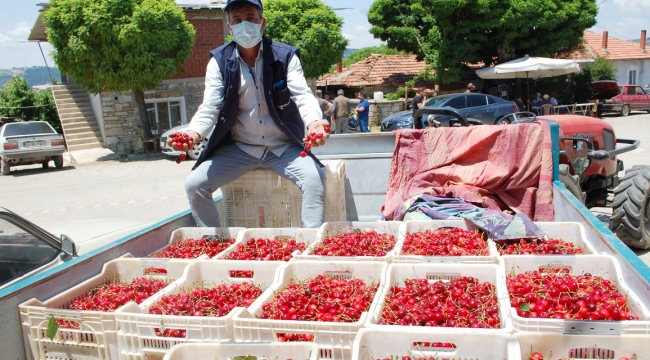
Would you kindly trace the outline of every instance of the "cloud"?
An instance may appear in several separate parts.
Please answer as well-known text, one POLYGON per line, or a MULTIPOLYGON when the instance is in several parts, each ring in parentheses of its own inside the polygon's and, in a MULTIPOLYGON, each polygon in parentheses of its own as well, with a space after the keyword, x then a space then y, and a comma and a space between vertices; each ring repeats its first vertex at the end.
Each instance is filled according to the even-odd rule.
POLYGON ((356 29, 363 31, 368 31, 369 29, 368 27, 360 25, 356 26, 356 29))
POLYGON ((31 26, 25 22, 22 22, 17 24, 15 28, 8 33, 13 37, 26 37, 31 31, 31 26))
POLYGON ((0 44, 6 44, 12 42, 12 38, 4 34, 0 33, 0 44))
POLYGON ((359 48, 382 45, 382 41, 373 37, 370 33, 365 32, 365 33, 356 34, 344 33, 343 34, 344 37, 349 40, 348 48, 359 48))
POLYGON ((629 9, 646 10, 650 10, 650 1, 646 0, 614 0, 614 3, 619 6, 629 9))

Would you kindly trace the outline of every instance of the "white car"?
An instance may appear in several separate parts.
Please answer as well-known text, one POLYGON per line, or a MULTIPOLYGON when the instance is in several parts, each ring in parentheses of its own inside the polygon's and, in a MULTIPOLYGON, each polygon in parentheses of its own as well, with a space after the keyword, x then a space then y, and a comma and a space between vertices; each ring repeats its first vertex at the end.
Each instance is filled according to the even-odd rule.
MULTIPOLYGON (((190 124, 185 124, 183 125, 177 126, 166 131, 161 135, 160 142, 160 146, 163 153, 171 156, 175 156, 179 155, 182 151, 177 151, 167 144, 167 140, 169 136, 169 134, 184 130, 188 128, 190 124)), ((190 150, 186 153, 189 158, 195 160, 200 156, 201 152, 205 149, 208 139, 212 133, 213 128, 209 134, 206 138, 202 139, 190 150)))
POLYGON ((0 122, 0 159, 1 175, 10 175, 10 167, 19 165, 42 164, 43 168, 49 167, 49 161, 53 160, 56 167, 59 168, 63 167, 63 154, 66 150, 66 144, 63 135, 59 134, 53 129, 51 125, 43 121, 21 121, 17 122, 0 122))

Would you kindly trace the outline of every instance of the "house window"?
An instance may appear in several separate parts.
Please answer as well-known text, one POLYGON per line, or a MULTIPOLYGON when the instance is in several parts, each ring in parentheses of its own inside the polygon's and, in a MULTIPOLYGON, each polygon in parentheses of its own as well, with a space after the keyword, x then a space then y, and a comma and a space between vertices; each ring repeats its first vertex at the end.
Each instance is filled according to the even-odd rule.
POLYGON ((151 99, 145 99, 149 122, 151 127, 152 134, 156 135, 160 135, 171 128, 187 123, 185 107, 185 102, 183 97, 177 98, 151 99))
POLYGON ((629 79, 628 83, 634 85, 638 83, 636 81, 637 77, 636 73, 637 74, 636 70, 630 70, 629 73, 629 79))

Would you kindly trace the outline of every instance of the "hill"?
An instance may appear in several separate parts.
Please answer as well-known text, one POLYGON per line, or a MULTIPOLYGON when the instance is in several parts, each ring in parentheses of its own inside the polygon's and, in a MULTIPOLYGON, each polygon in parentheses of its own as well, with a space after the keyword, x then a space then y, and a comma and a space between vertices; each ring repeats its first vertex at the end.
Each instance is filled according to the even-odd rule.
MULTIPOLYGON (((7 82, 14 74, 25 78, 31 87, 38 85, 51 84, 52 82, 48 69, 44 66, 36 66, 23 69, 0 69, 0 87, 4 87, 7 82)), ((49 71, 56 82, 61 82, 61 75, 57 68, 51 67, 50 66, 49 71)))

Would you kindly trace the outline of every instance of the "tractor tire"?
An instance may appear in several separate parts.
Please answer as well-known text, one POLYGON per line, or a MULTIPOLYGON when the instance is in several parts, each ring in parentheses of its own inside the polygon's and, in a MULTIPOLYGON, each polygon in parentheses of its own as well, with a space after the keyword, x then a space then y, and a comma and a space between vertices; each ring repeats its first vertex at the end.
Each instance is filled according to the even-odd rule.
POLYGON ((580 186, 579 180, 579 176, 570 174, 569 167, 567 164, 559 164, 559 181, 577 198, 580 203, 584 204, 586 199, 586 194, 582 190, 580 186))
POLYGON ((630 113, 630 109, 629 105, 623 105, 620 115, 624 117, 628 116, 630 113))
POLYGON ((64 163, 63 155, 57 155, 59 156, 54 156, 53 160, 56 168, 62 168, 64 163))
POLYGON ((650 166, 637 166, 627 170, 619 185, 614 190, 614 200, 612 204, 613 212, 611 219, 613 226, 613 230, 619 238, 628 246, 643 249, 650 249, 650 166))
POLYGON ((1 169, 1 174, 4 175, 9 175, 10 173, 10 164, 9 162, 2 159, 0 165, 1 169))

